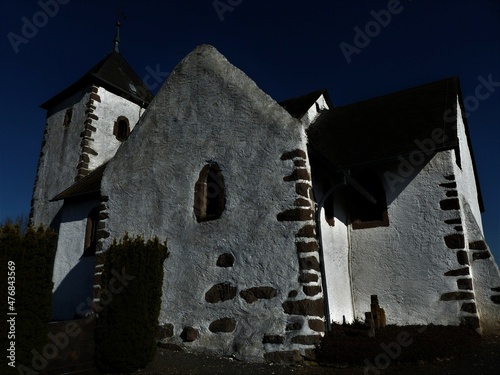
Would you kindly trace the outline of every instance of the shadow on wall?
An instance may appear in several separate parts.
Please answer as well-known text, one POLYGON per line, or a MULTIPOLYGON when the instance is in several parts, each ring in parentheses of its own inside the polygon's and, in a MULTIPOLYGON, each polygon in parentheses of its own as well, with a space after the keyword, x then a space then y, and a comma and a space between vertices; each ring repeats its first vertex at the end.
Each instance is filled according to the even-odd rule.
POLYGON ((406 189, 411 182, 415 179, 431 160, 433 156, 426 158, 424 162, 420 165, 415 165, 408 168, 405 163, 399 160, 383 163, 373 168, 373 171, 378 174, 381 183, 383 184, 385 192, 387 206, 390 206, 406 189))
POLYGON ((92 299, 92 295, 95 261, 93 256, 81 257, 78 262, 70 271, 62 281, 53 294, 53 321, 77 319, 83 317, 89 308, 89 303, 92 299))

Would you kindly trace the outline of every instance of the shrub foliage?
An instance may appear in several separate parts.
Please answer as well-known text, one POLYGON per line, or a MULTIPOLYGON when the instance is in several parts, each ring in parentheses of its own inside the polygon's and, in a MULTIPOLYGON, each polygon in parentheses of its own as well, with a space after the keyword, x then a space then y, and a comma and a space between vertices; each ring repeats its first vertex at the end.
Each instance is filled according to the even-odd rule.
POLYGON ((8 223, 0 227, 0 256, 2 260, 2 274, 0 283, 3 297, 3 305, 2 332, 10 332, 10 325, 6 320, 13 316, 6 316, 7 311, 17 313, 15 317, 15 338, 11 340, 7 335, 2 335, 3 349, 12 347, 10 341, 15 341, 16 366, 21 364, 30 367, 33 356, 32 349, 40 353, 47 343, 48 325, 51 319, 52 311, 52 294, 53 284, 52 280, 53 268, 57 242, 57 237, 53 229, 34 228, 30 225, 23 233, 18 225, 8 223))
POLYGON ((98 370, 106 372, 131 372, 137 369, 145 367, 153 359, 156 352, 156 339, 161 301, 163 278, 163 264, 168 254, 166 244, 161 244, 157 238, 145 242, 142 237, 131 238, 127 234, 119 243, 115 240, 104 254, 105 258, 102 276, 101 309, 97 321, 95 336, 96 348, 96 363, 98 370))

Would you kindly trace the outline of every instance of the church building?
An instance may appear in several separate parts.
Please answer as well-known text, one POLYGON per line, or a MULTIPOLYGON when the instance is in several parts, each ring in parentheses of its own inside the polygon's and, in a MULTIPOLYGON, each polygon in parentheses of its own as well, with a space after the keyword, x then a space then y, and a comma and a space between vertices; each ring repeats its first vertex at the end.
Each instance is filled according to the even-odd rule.
POLYGON ((199 45, 177 65, 154 97, 118 50, 118 40, 115 49, 77 81, 40 106, 48 112, 33 194, 31 220, 58 230, 58 240, 54 271, 53 320, 63 321, 86 316, 99 296, 103 254, 112 242, 127 233, 167 241, 170 257, 165 261, 162 302, 159 323, 168 333, 161 341, 251 361, 271 361, 309 355, 331 324, 364 320, 372 295, 377 295, 388 324, 405 325, 413 324, 460 325, 489 333, 500 333, 500 273, 483 235, 481 219, 483 204, 458 77, 454 77, 336 108, 325 89, 279 103, 260 89, 254 82, 210 45, 199 45))

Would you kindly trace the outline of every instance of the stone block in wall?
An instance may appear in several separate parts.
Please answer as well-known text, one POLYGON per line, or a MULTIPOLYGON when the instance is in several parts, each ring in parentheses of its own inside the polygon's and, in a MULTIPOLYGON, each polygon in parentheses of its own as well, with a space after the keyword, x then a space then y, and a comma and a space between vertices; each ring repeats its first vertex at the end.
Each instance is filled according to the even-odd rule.
POLYGON ((458 198, 454 198, 450 199, 440 200, 440 206, 442 210, 456 210, 460 209, 460 206, 458 198))
POLYGON ((460 291, 458 292, 451 292, 443 294, 440 299, 442 301, 465 300, 470 300, 474 299, 474 294, 471 292, 466 292, 460 291))
POLYGON ((446 188, 455 189, 457 186, 456 182, 447 182, 445 183, 441 183, 440 186, 446 188))
POLYGON ((211 287, 205 294, 205 300, 210 303, 216 303, 221 302, 232 299, 236 296, 237 288, 228 283, 220 283, 211 287))
POLYGON ((313 361, 317 361, 317 354, 315 349, 305 349, 302 354, 305 359, 308 360, 313 361))
POLYGON ((486 250, 488 249, 486 243, 482 240, 478 240, 480 241, 474 241, 469 243, 469 249, 474 250, 486 250))
POLYGON ((276 335, 265 335, 263 338, 262 343, 265 344, 284 344, 285 340, 284 336, 276 335))
POLYGON ((284 177, 283 180, 287 182, 301 180, 306 180, 310 181, 311 177, 306 169, 296 169, 292 171, 292 174, 284 177))
POLYGON ((448 248, 455 249, 462 249, 465 247, 465 243, 464 234, 455 233, 454 234, 446 235, 444 238, 446 244, 448 248))
POLYGON ((313 300, 309 299, 305 299, 296 301, 285 301, 282 305, 285 313, 291 315, 298 315, 324 317, 324 300, 321 298, 313 300))
POLYGON ((297 242, 296 244, 297 252, 302 253, 315 252, 319 251, 319 247, 317 242, 316 241, 313 241, 309 242, 297 242))
POLYGON ((319 332, 324 332, 325 330, 325 324, 322 320, 316 319, 312 319, 308 320, 309 329, 319 332))
POLYGON ((306 162, 305 160, 297 159, 295 160, 294 161, 294 166, 299 167, 304 167, 306 166, 306 162))
POLYGON ((306 159, 307 157, 306 153, 302 150, 298 149, 295 150, 283 153, 281 156, 281 160, 288 160, 296 158, 299 158, 306 159))
POLYGON ((299 182, 295 184, 295 190, 297 194, 307 198, 309 198, 309 189, 312 187, 308 184, 299 182))
POLYGON ((320 293, 321 293, 322 289, 321 286, 303 286, 303 290, 306 295, 309 296, 314 296, 320 293))
POLYGON ((468 255, 466 251, 462 250, 457 252, 457 259, 460 265, 469 265, 468 255))
POLYGON ((158 339, 163 339, 171 337, 174 335, 174 328, 173 324, 167 323, 168 324, 164 324, 158 327, 158 339))
POLYGON ((290 209, 280 213, 277 216, 277 220, 280 221, 305 221, 312 220, 314 216, 314 211, 310 209, 309 209, 293 208, 295 209, 290 209))
POLYGON ((319 344, 321 340, 321 336, 317 335, 300 335, 292 338, 291 341, 292 343, 306 345, 315 345, 319 344))
POLYGON ((487 259, 491 257, 491 255, 489 251, 478 251, 472 253, 472 257, 474 261, 477 260, 482 260, 487 259))
POLYGON ((214 321, 210 323, 209 328, 210 331, 214 333, 228 333, 233 332, 236 328, 236 321, 232 318, 226 317, 214 321))
POLYGON ((304 283, 318 282, 319 281, 319 277, 318 274, 310 273, 305 273, 303 271, 299 277, 299 282, 304 283))
POLYGON ((198 337, 199 336, 199 332, 197 329, 188 326, 184 328, 180 336, 183 341, 186 342, 191 342, 195 341, 198 337))
POLYGON ((269 299, 273 298, 277 296, 277 291, 275 288, 267 286, 263 286, 259 287, 255 287, 241 291, 240 295, 247 303, 251 303, 255 302, 259 299, 269 299))
POLYGON ((470 273, 469 267, 465 267, 463 268, 457 269, 449 271, 444 274, 446 276, 460 276, 469 275, 470 273))
POLYGON ((299 266, 301 270, 314 270, 319 272, 321 271, 319 262, 316 257, 312 256, 311 256, 303 258, 299 258, 299 266))
POLYGON ((315 238, 316 236, 316 230, 314 226, 312 225, 306 225, 303 227, 297 232, 296 237, 306 237, 315 238))
POLYGON ((305 207, 310 208, 311 206, 311 202, 307 199, 301 197, 301 198, 296 199, 294 203, 294 206, 299 207, 305 207))
POLYGON ((472 280, 471 278, 461 278, 463 279, 458 279, 457 282, 458 289, 465 290, 471 290, 473 289, 472 280))
POLYGON ((461 307, 461 311, 462 311, 470 313, 477 313, 477 311, 476 304, 472 302, 468 303, 463 303, 461 307))

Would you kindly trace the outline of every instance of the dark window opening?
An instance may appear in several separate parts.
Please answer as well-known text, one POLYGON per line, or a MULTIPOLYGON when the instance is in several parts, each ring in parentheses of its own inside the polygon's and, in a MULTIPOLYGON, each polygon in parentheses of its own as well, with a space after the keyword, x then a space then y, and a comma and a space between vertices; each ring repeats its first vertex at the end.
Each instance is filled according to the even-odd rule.
POLYGON ((366 170, 359 173, 353 174, 352 177, 370 194, 375 198, 377 202, 373 203, 369 200, 360 192, 352 187, 349 188, 349 192, 351 209, 351 220, 353 229, 363 229, 389 225, 385 192, 383 185, 379 178, 375 173, 366 170))
POLYGON ((128 119, 126 117, 120 116, 115 123, 113 133, 119 141, 123 141, 127 139, 130 133, 130 128, 128 119))
POLYGON ((215 220, 220 218, 225 207, 225 189, 223 176, 217 164, 213 163, 205 166, 200 173, 199 178, 195 186, 195 199, 194 210, 197 221, 199 222, 215 220))
POLYGON ((72 118, 73 108, 68 108, 65 113, 65 114, 63 122, 63 126, 66 128, 68 128, 71 122, 72 118))
MULTIPOLYGON (((333 191, 325 200, 323 204, 324 211, 325 217, 326 222, 331 226, 334 226, 335 222, 334 213, 334 196, 333 191)), ((329 180, 325 178, 323 185, 323 194, 327 194, 331 188, 332 186, 329 180)))
POLYGON ((96 206, 89 214, 87 218, 85 237, 84 251, 83 256, 90 256, 95 255, 97 240, 97 233, 99 218, 99 210, 96 206))

